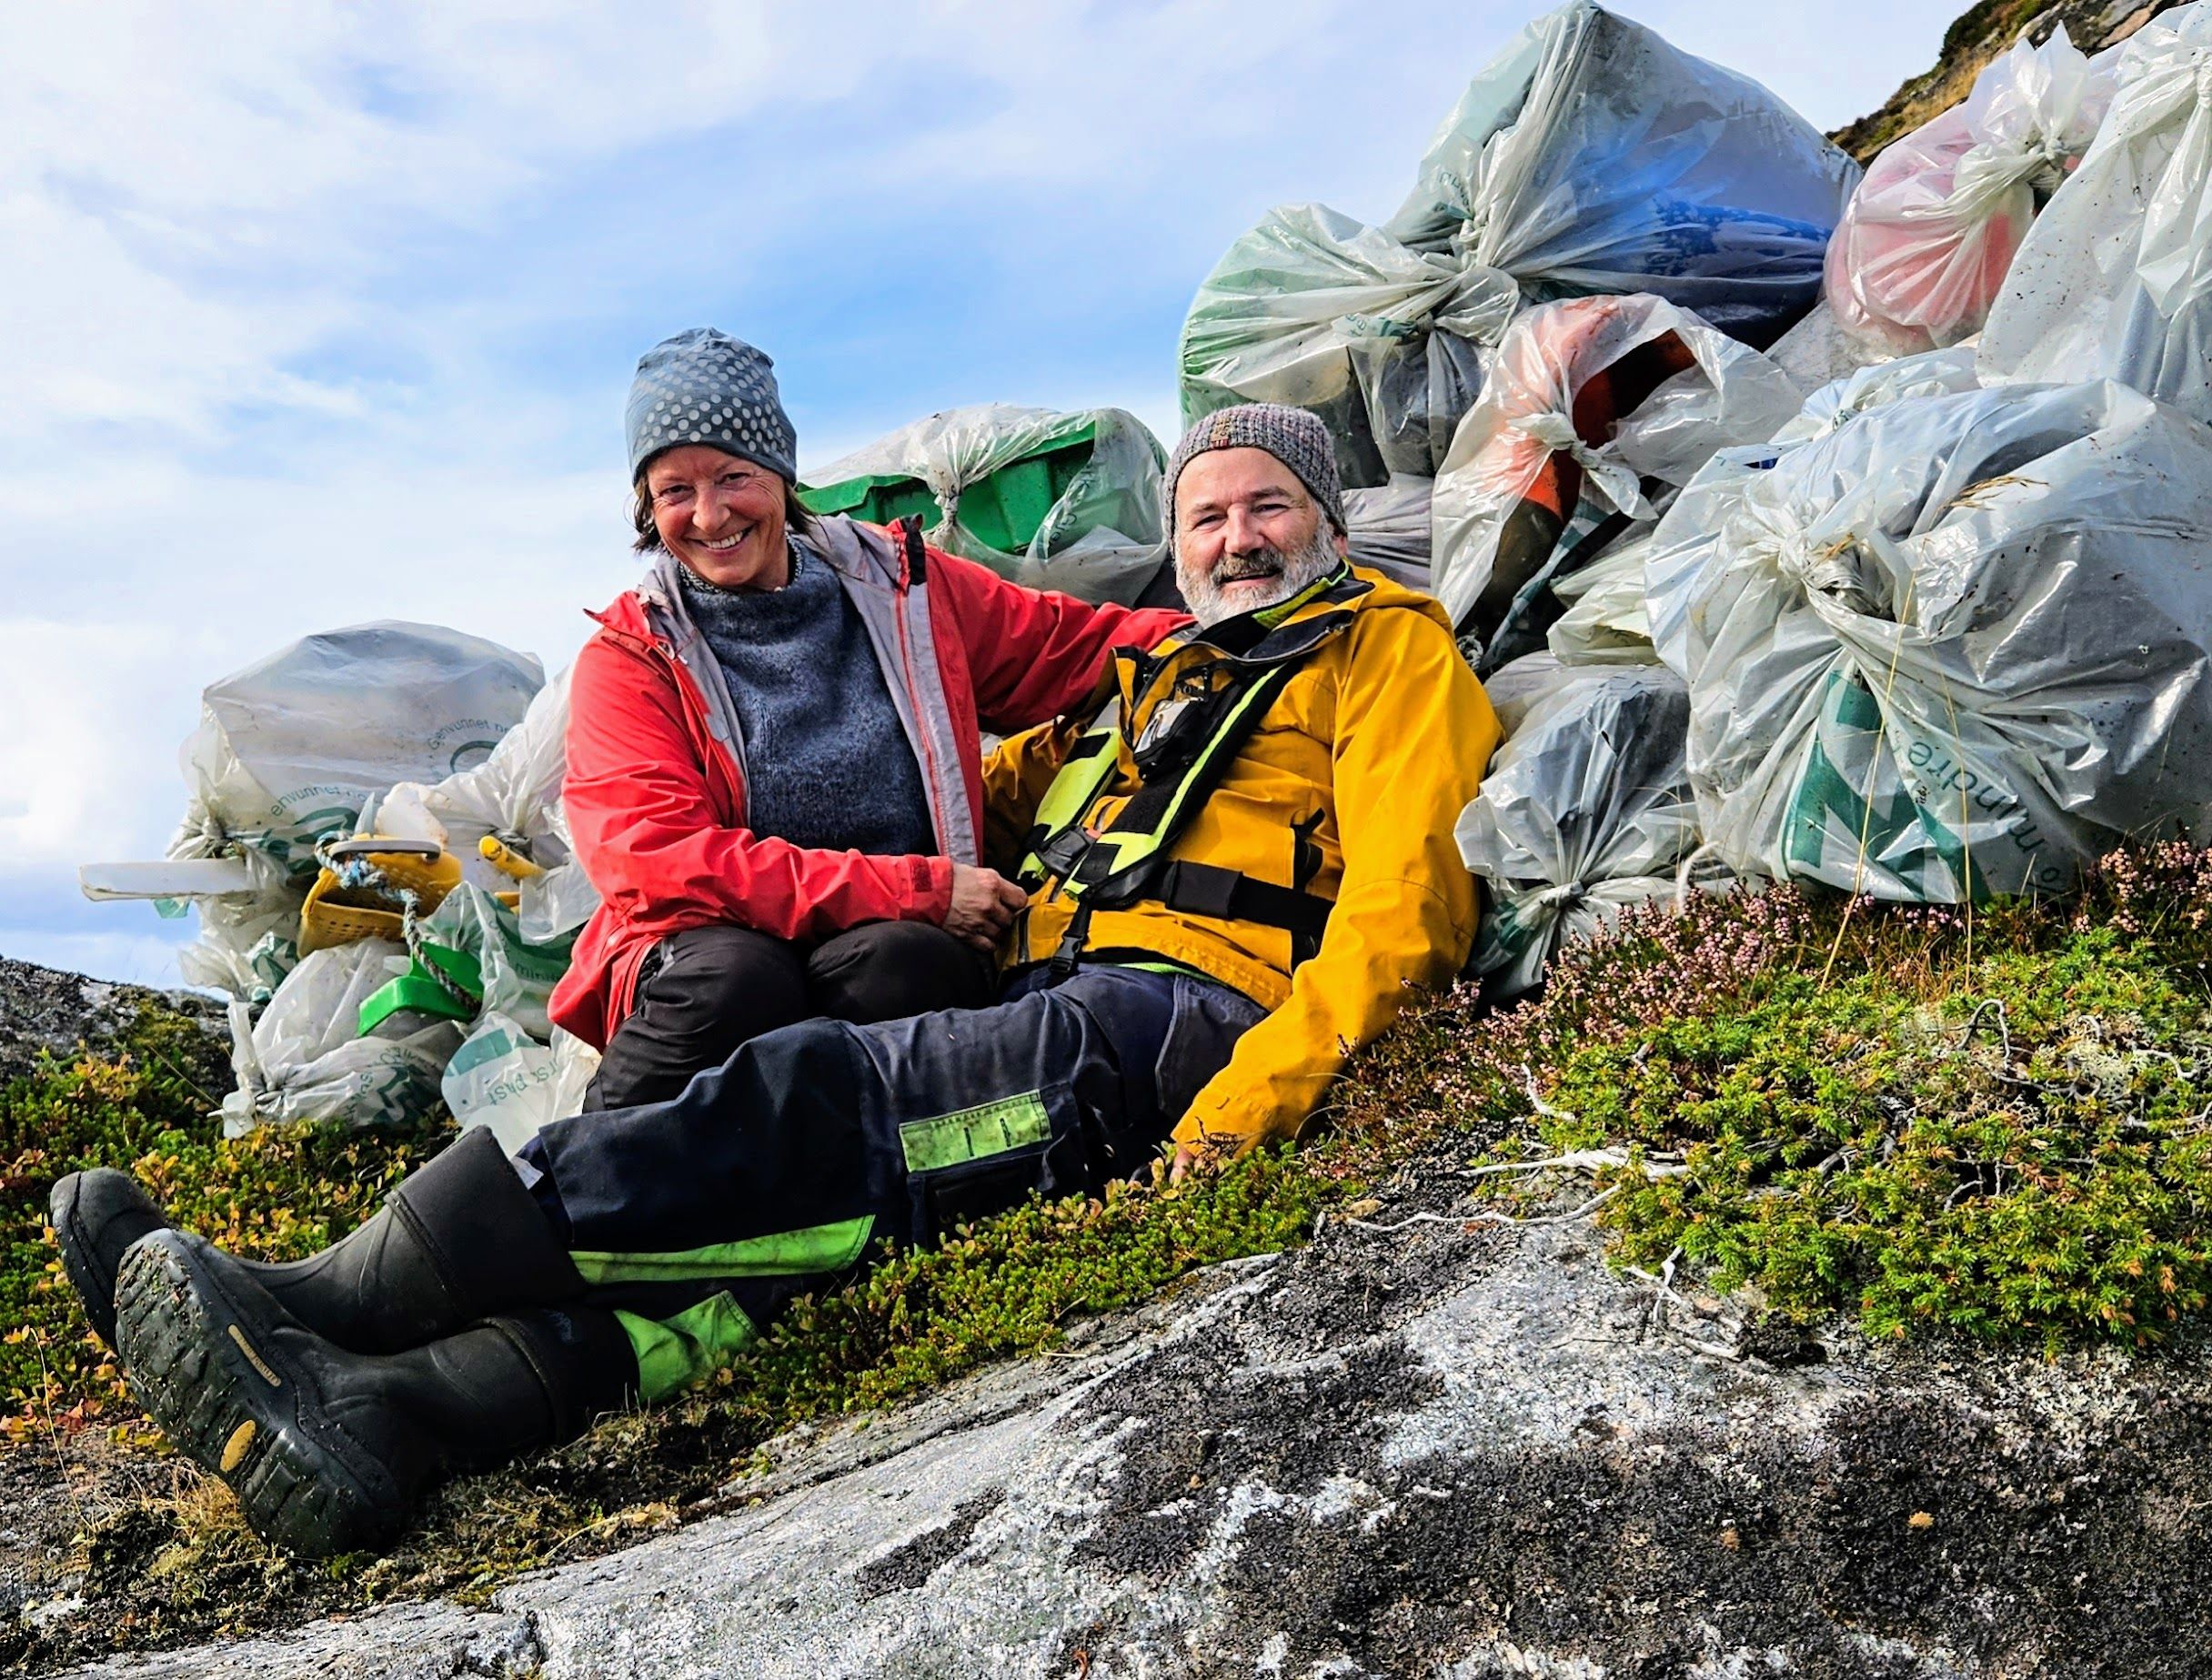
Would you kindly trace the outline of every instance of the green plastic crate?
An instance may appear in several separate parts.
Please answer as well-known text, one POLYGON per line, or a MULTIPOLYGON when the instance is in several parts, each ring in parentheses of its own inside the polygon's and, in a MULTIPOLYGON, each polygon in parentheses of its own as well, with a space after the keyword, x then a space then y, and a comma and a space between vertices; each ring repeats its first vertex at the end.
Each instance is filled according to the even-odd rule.
MULTIPOLYGON (((957 508, 960 523, 980 542, 1003 553, 1024 554, 1051 509, 1091 460, 1096 443, 1095 425, 1082 428, 1063 443, 1015 460, 961 491, 957 508)), ((799 500, 812 512, 823 516, 843 514, 879 525, 918 514, 928 528, 937 525, 941 515, 934 495, 918 479, 902 477, 870 476, 824 487, 799 487, 799 500)))

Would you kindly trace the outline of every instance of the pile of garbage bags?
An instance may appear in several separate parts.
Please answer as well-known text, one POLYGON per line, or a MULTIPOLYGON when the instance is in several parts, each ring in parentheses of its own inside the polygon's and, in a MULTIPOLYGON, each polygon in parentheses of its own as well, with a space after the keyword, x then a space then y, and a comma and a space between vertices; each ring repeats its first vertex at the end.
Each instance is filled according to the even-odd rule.
MULTIPOLYGON (((1576 357, 1545 309, 1649 309, 1635 295, 1525 308, 1499 338, 1433 490, 1433 581, 1488 678, 1507 736, 1457 837, 1486 894, 1473 968, 1502 998, 1538 985, 1547 957, 1637 903, 1735 880, 1795 880, 1906 902, 2070 892, 2092 860, 2124 840, 2212 830, 2212 10, 2198 3, 2152 18, 2117 48, 2090 59, 2064 36, 2018 45, 1983 72, 1966 101, 1891 146, 1859 183, 1829 248, 1819 307, 1738 388, 1763 394, 1757 417, 1698 437, 1658 475, 1634 458, 1643 414, 1577 412, 1576 357), (1782 414, 1784 382, 1821 364, 1840 374, 1782 414)), ((1725 408, 1730 376, 1684 367, 1665 377, 1701 378, 1725 408)))
POLYGON ((1691 690, 1689 770, 1706 841, 1729 868, 1897 900, 1940 901, 2073 889, 2083 866, 2129 836, 2205 830, 2212 793, 2202 749, 2212 737, 2212 429, 2127 387, 2103 381, 2065 386, 2015 386, 1900 399, 1760 463, 1715 463, 1716 489, 1688 518, 1663 522, 1645 563, 1655 618, 1669 623, 1660 651, 1691 690))
POLYGON ((228 994, 236 1088, 221 1105, 226 1132, 235 1137, 263 1124, 399 1124, 421 1118, 443 1100, 464 1122, 528 1113, 548 1120, 589 1080, 593 1053, 551 1028, 545 1005, 598 899, 572 856, 561 800, 568 698, 566 672, 547 684, 538 659, 444 628, 380 622, 306 638, 205 689, 201 722, 181 754, 188 788, 186 815, 164 860, 85 866, 79 873, 89 897, 152 900, 167 914, 198 910, 201 934, 179 957, 187 982, 228 994))
POLYGON ((1481 396, 1493 350, 1523 307, 1565 297, 1648 294, 1695 313, 1711 327, 1756 347, 1772 342, 1815 302, 1828 239, 1858 174, 1855 165, 1758 84, 1676 50, 1648 28, 1581 0, 1533 23, 1477 77, 1433 137, 1407 199, 1386 223, 1372 226, 1316 204, 1279 206, 1235 242, 1202 286, 1183 327, 1179 355, 1185 422, 1239 401, 1276 401, 1306 408, 1330 423, 1346 486, 1379 487, 1394 475, 1437 476, 1461 419, 1481 396))
POLYGON ((1013 581, 1094 601, 1134 602, 1166 557, 1162 519, 1164 449, 1142 423, 1124 410, 1111 408, 1066 413, 992 403, 930 415, 809 475, 800 498, 812 511, 882 521, 913 513, 923 517, 925 539, 947 552, 980 562, 1013 581))

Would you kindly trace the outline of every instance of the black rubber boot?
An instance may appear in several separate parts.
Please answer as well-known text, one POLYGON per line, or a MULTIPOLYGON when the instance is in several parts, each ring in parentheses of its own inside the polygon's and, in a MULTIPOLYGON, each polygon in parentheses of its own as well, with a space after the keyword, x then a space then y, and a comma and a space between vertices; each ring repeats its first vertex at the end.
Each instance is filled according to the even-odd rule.
POLYGON ((94 1330, 103 1343, 113 1349, 116 1343, 114 1300, 116 1278, 125 1253, 142 1235, 171 1226, 162 1210, 128 1173, 102 1167, 66 1175, 55 1183, 50 1196, 49 1214, 66 1274, 76 1291, 94 1330))
MULTIPOLYGON (((296 1319, 326 1338, 357 1353, 387 1353, 415 1347, 495 1313, 576 1300, 586 1287, 563 1245, 488 1128, 471 1128, 400 1184, 377 1213, 336 1244, 303 1261, 273 1264, 219 1255, 217 1261, 266 1291, 296 1319)), ((66 1269, 101 1339, 115 1346, 114 1287, 123 1253, 136 1238, 169 1223, 128 1175, 101 1169, 63 1180, 53 1193, 53 1219, 66 1269)))
POLYGON ((306 1327, 353 1352, 381 1354, 417 1347, 492 1313, 557 1304, 579 1298, 586 1285, 558 1236, 488 1127, 470 1128, 398 1186, 377 1213, 332 1247, 302 1261, 277 1265, 233 1261, 306 1327))
POLYGON ((394 1357, 354 1354, 317 1335, 236 1269, 208 1264, 216 1251, 200 1237, 173 1231, 148 1236, 126 1256, 116 1297, 120 1348, 132 1387, 174 1446, 229 1485, 256 1534, 306 1558, 387 1547, 404 1529, 418 1495, 453 1470, 488 1467, 579 1435, 598 1413, 624 1405, 635 1393, 638 1373, 629 1340, 612 1313, 593 1309, 543 1311, 488 1321, 394 1357))

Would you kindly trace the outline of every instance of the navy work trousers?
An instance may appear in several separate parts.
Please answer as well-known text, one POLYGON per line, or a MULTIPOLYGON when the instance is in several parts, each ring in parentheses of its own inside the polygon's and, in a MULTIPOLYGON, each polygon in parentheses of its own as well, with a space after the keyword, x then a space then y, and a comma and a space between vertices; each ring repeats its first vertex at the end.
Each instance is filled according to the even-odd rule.
POLYGON ((752 1039, 670 1101, 581 1114, 546 1128, 520 1155, 598 1303, 618 1309, 630 1332, 648 1399, 679 1387, 735 1355, 790 1298, 822 1288, 885 1242, 928 1242, 960 1224, 1016 1205, 1029 1194, 1092 1193, 1146 1167, 1197 1092, 1227 1061, 1237 1038, 1264 1013, 1242 994, 1200 978, 1116 966, 1084 969, 1056 988, 1019 981, 1001 1003, 864 1026, 821 1018, 752 1039))

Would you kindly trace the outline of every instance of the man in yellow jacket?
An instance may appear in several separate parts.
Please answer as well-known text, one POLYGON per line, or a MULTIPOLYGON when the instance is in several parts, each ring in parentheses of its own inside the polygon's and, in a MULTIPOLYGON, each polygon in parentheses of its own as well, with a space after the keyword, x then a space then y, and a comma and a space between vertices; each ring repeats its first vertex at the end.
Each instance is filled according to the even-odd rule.
POLYGON ((379 1214, 323 1254, 282 1267, 243 1262, 174 1228, 124 1174, 87 1175, 78 1200, 113 1215, 62 1232, 70 1276, 88 1296, 112 1287, 116 1347, 129 1379, 172 1444, 230 1484, 257 1533, 313 1556, 387 1545, 431 1481, 573 1436, 601 1410, 670 1393, 743 1353, 769 1316, 893 1242, 924 1242, 1029 1196, 1091 1192, 1147 1168, 1171 1142, 1174 1174, 1301 1129, 1345 1057, 1388 1025, 1411 985, 1445 982, 1467 957, 1477 899, 1452 837, 1499 731, 1436 604, 1348 564, 1342 498, 1327 433, 1302 412, 1255 405, 1211 416, 1181 442, 1166 478, 1178 578, 1197 622, 1151 654, 1126 654, 1097 697, 1101 710, 1008 740, 987 772, 993 842, 1028 891, 1000 1003, 867 1026, 820 1019, 754 1039, 671 1100, 558 1122, 508 1161, 488 1129, 473 1129, 404 1182, 379 1214))
POLYGON ((1433 599, 1344 561, 1347 541, 1333 456, 1321 422, 1294 409, 1254 404, 1210 416, 1183 438, 1170 465, 1166 494, 1179 584, 1199 623, 1153 654, 1123 653, 1111 678, 1110 721, 1093 732, 1062 721, 1008 740, 985 769, 986 811, 1000 868, 1029 862, 1034 891, 1006 959, 1016 971, 1061 950, 1083 902, 1057 874, 1040 880, 1028 831, 1044 793, 1081 742, 1112 751, 1113 769, 1072 819, 1091 833, 1111 829, 1141 785, 1139 760, 1161 722, 1222 659, 1216 629, 1266 612, 1272 639, 1295 649, 1300 629, 1330 629, 1302 659, 1173 841, 1172 854, 1301 892, 1331 907, 1315 949, 1304 951, 1287 928, 1147 894, 1090 914, 1081 943, 1092 961, 1156 959, 1229 987, 1267 1011, 1175 1122, 1176 1176, 1193 1162, 1300 1132, 1348 1054, 1375 1038, 1399 1011, 1407 986, 1443 986, 1465 961, 1477 915, 1477 888, 1457 854, 1453 830, 1500 736, 1489 702, 1455 647, 1448 616, 1433 599))

